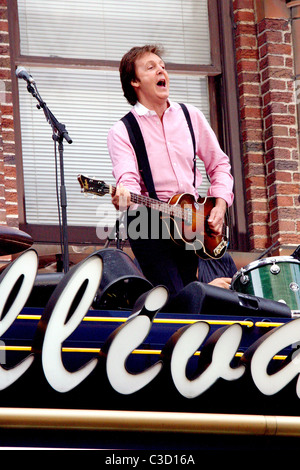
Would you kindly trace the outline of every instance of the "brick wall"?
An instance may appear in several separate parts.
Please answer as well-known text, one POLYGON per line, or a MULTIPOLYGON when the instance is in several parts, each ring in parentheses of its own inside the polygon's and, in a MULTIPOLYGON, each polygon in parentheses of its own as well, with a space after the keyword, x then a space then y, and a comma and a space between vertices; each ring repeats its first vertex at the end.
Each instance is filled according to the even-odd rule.
MULTIPOLYGON (((284 18, 258 18, 255 0, 233 0, 235 28, 237 72, 239 93, 242 142, 246 192, 246 203, 249 225, 250 249, 255 250, 263 250, 279 239, 282 245, 298 245, 300 229, 299 174, 299 161, 297 135, 297 123, 291 22, 284 18)), ((0 225, 18 226, 18 212, 14 136, 7 15, 6 6, 7 0, 0 0, 0 225)))
POLYGON ((299 189, 299 161, 297 131, 298 127, 297 119, 291 23, 287 18, 266 18, 258 19, 254 0, 233 0, 234 13, 237 67, 243 147, 243 160, 245 173, 247 208, 249 216, 249 230, 251 249, 264 249, 280 239, 280 245, 299 245, 300 212, 299 189))
POLYGON ((18 214, 17 191, 15 156, 15 145, 13 121, 13 111, 11 87, 11 81, 10 58, 8 28, 6 0, 0 0, 0 225, 5 225, 18 227, 18 214))

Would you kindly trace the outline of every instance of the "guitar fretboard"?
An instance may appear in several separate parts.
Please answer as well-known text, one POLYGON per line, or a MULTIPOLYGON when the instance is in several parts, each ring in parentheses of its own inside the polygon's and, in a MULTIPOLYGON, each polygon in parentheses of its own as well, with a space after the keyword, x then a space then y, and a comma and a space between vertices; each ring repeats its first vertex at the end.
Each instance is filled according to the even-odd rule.
MULTIPOLYGON (((190 211, 179 206, 174 206, 152 198, 146 196, 140 195, 130 192, 130 198, 132 203, 140 204, 152 209, 160 212, 166 214, 179 218, 185 221, 190 223, 190 211)), ((107 190, 110 194, 114 195, 116 191, 116 187, 111 185, 107 185, 107 190)))

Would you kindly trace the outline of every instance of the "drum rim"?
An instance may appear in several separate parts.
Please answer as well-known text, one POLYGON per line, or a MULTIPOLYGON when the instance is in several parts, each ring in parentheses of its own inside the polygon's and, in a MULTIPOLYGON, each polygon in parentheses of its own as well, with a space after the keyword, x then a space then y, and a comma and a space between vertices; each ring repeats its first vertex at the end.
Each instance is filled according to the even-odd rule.
POLYGON ((284 262, 288 262, 298 264, 300 264, 300 261, 292 256, 272 256, 274 257, 269 257, 253 261, 244 267, 237 271, 238 272, 233 275, 231 286, 235 282, 237 278, 241 276, 243 272, 246 274, 256 268, 262 266, 270 264, 275 261, 277 263, 284 262))

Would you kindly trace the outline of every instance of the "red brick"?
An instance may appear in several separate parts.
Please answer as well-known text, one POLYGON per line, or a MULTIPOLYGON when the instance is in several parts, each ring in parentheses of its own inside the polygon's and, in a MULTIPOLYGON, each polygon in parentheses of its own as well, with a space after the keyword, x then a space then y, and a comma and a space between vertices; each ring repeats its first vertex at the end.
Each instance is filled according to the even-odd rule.
POLYGON ((280 237, 282 246, 283 245, 299 245, 299 234, 289 234, 281 233, 280 237))
POLYGON ((291 92, 275 91, 269 91, 264 95, 263 100, 263 102, 265 106, 272 102, 283 103, 289 103, 293 102, 294 98, 294 96, 291 92))
POLYGON ((261 71, 267 67, 283 67, 285 64, 285 58, 281 56, 275 55, 269 55, 259 59, 259 64, 261 71))
POLYGON ((291 173, 287 172, 273 172, 267 176, 267 184, 268 186, 274 183, 278 182, 282 182, 291 183, 292 181, 292 177, 291 173))
MULTIPOLYGON (((269 187, 270 195, 270 196, 279 194, 282 195, 293 195, 298 193, 299 191, 299 186, 295 184, 294 184, 275 183, 277 184, 274 184, 269 187)), ((296 212, 293 214, 293 218, 295 218, 296 212)))
POLYGON ((251 180, 253 184, 258 184, 258 180, 256 183, 252 178, 255 177, 263 176, 262 182, 261 180, 260 182, 261 186, 265 186, 265 177, 266 173, 265 170, 265 165, 261 164, 255 164, 255 162, 249 162, 247 174, 247 178, 251 178, 251 180))
POLYGON ((239 87, 239 93, 241 97, 243 94, 248 95, 259 95, 260 91, 260 88, 258 84, 246 83, 242 83, 239 87))
POLYGON ((252 245, 252 249, 260 250, 264 250, 270 246, 270 244, 269 237, 262 237, 260 238, 250 239, 250 241, 252 245))
POLYGON ((264 135, 265 139, 266 140, 271 137, 274 136, 289 136, 288 128, 285 126, 271 126, 266 130, 264 135))
POLYGON ((294 174, 295 168, 297 171, 298 167, 298 166, 297 162, 290 160, 279 160, 280 156, 280 152, 278 152, 279 156, 279 158, 270 160, 270 161, 267 165, 267 173, 271 173, 273 171, 287 171, 291 173, 292 174, 294 174))
POLYGON ((241 22, 254 23, 255 20, 254 13, 253 11, 237 10, 234 14, 234 22, 237 23, 241 22))
POLYGON ((266 43, 282 43, 283 41, 283 33, 280 31, 272 31, 266 30, 268 31, 263 31, 263 32, 258 38, 258 46, 261 46, 266 43))
POLYGON ((251 186, 247 189, 246 190, 246 194, 247 198, 252 200, 253 201, 258 200, 262 200, 266 198, 266 192, 265 188, 260 188, 251 186))
MULTIPOLYGON (((237 62, 237 71, 238 75, 240 72, 258 72, 257 59, 250 59, 252 60, 246 59, 242 59, 237 62)), ((259 83, 259 78, 258 81, 259 83)))
POLYGON ((262 139, 262 131, 260 130, 256 130, 246 129, 242 134, 243 140, 261 141, 262 139))
POLYGON ((241 108, 245 106, 248 107, 257 107, 261 108, 261 97, 258 95, 251 95, 245 94, 240 97, 240 106, 241 108))
POLYGON ((6 204, 6 213, 7 217, 9 215, 18 215, 18 205, 16 204, 6 204))
POLYGON ((289 169, 288 167, 284 168, 284 162, 283 158, 287 160, 287 166, 293 165, 291 164, 294 163, 290 161, 291 157, 291 151, 288 149, 281 148, 277 147, 272 147, 270 150, 265 153, 265 158, 267 163, 276 159, 275 166, 276 164, 278 169, 289 169))
POLYGON ((243 160, 244 164, 250 164, 248 165, 255 164, 256 167, 265 167, 264 158, 264 157, 263 153, 245 153, 243 156, 243 160))
POLYGON ((285 196, 277 195, 276 197, 272 198, 271 197, 269 202, 270 206, 270 210, 272 210, 280 206, 289 207, 293 207, 294 205, 294 201, 292 196, 288 196, 284 195, 285 196))
POLYGON ((288 220, 290 221, 284 220, 279 220, 279 231, 288 232, 295 232, 296 226, 295 221, 288 220))
POLYGON ((277 30, 284 31, 288 31, 289 29, 289 23, 287 20, 279 19, 271 19, 265 18, 259 23, 258 28, 259 33, 261 33, 266 30, 277 31, 277 30))
POLYGON ((256 48, 257 44, 257 41, 255 36, 248 36, 240 35, 235 37, 235 44, 236 48, 243 47, 247 48, 251 47, 252 48, 256 48))
POLYGON ((5 165, 4 169, 5 173, 5 177, 10 178, 16 178, 16 166, 11 166, 5 165))
POLYGON ((5 177, 5 188, 8 189, 17 189, 16 180, 17 179, 6 179, 5 177))
POLYGON ((254 9, 254 0, 233 0, 233 6, 234 10, 243 9, 254 9))
POLYGON ((2 116, 2 124, 3 128, 11 129, 13 126, 13 119, 9 117, 3 118, 2 116))
POLYGON ((286 68, 281 68, 269 66, 262 71, 262 80, 263 82, 269 78, 271 78, 292 79, 293 75, 292 71, 291 71, 286 68))
POLYGON ((262 130, 262 123, 261 119, 244 119, 241 123, 241 129, 242 131, 254 129, 252 130, 262 130))
POLYGON ((5 103, 1 104, 1 111, 2 115, 8 115, 12 116, 13 114, 13 108, 12 104, 8 104, 5 103))
POLYGON ((3 32, 8 32, 8 21, 4 19, 1 19, 0 22, 0 31, 3 32))
POLYGON ((263 117, 266 118, 270 115, 275 114, 287 114, 288 112, 288 106, 282 103, 271 102, 266 106, 263 107, 263 117))
MULTIPOLYGON (((253 84, 254 83, 260 84, 260 77, 259 73, 254 73, 249 71, 245 71, 242 69, 243 70, 239 73, 238 74, 238 84, 247 83, 253 84)), ((243 63, 239 62, 240 68, 242 67, 243 63)))
POLYGON ((8 143, 4 142, 3 145, 3 152, 6 154, 15 154, 15 144, 13 143, 8 143))
POLYGON ((18 196, 17 191, 13 192, 14 191, 6 191, 5 194, 5 198, 7 202, 13 203, 17 203, 18 201, 18 196))
POLYGON ((286 90, 287 86, 286 80, 281 80, 275 79, 269 78, 271 79, 268 79, 263 83, 261 87, 261 91, 262 95, 266 93, 270 90, 274 91, 275 90, 286 90))
POLYGON ((11 78, 11 73, 10 69, 0 69, 0 80, 10 80, 11 78))
POLYGON ((269 229, 267 225, 259 225, 257 224, 252 226, 253 235, 255 236, 259 236, 268 237, 269 231, 269 229))
POLYGON ((13 130, 9 130, 3 129, 2 133, 3 135, 3 140, 6 141, 14 141, 15 137, 14 132, 13 130))
POLYGON ((273 115, 268 116, 265 121, 265 127, 268 128, 269 126, 278 124, 280 125, 284 125, 288 126, 296 124, 296 121, 295 116, 288 115, 284 115, 286 116, 271 114, 273 115))
POLYGON ((245 59, 249 59, 258 60, 258 52, 256 49, 252 49, 240 48, 239 50, 238 48, 236 55, 237 61, 239 61, 245 59))
POLYGON ((247 201, 247 207, 254 213, 261 212, 268 213, 269 210, 268 205, 266 201, 257 201, 253 200, 252 202, 251 200, 249 205, 247 201))
POLYGON ((292 52, 292 48, 291 45, 285 44, 280 44, 268 43, 260 47, 260 50, 259 50, 261 58, 262 57, 267 54, 280 55, 286 55, 290 56, 292 52))
POLYGON ((236 36, 241 35, 251 35, 256 36, 256 27, 254 24, 244 23, 238 23, 236 26, 235 32, 236 36))
POLYGON ((261 118, 261 109, 260 107, 254 108, 248 107, 246 107, 241 110, 241 119, 249 117, 250 118, 261 118))
POLYGON ((285 33, 284 36, 284 42, 287 43, 291 43, 292 41, 292 34, 290 33, 285 33))
POLYGON ((0 210, 0 223, 2 224, 6 224, 6 211, 4 210, 0 210))
POLYGON ((274 147, 280 147, 289 149, 294 148, 296 148, 297 144, 297 139, 293 138, 285 137, 287 138, 281 137, 272 137, 266 141, 266 149, 268 150, 274 147))
POLYGON ((251 224, 256 224, 254 223, 261 224, 268 224, 269 222, 269 215, 264 213, 255 213, 251 212, 248 216, 248 223, 251 224))

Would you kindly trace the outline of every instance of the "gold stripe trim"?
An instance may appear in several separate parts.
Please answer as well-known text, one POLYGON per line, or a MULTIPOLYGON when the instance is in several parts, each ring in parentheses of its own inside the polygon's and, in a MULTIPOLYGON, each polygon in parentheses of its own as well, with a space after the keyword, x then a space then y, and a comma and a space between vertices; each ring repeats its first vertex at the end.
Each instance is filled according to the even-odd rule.
POLYGON ((86 430, 135 431, 140 431, 167 433, 219 434, 271 436, 300 436, 300 418, 293 416, 244 415, 240 414, 221 414, 174 412, 121 411, 109 410, 91 410, 20 408, 0 408, 0 427, 18 429, 30 428, 40 429, 86 430))
MULTIPOLYGON (((180 319, 154 319, 153 323, 164 324, 192 324, 196 322, 201 320, 213 325, 229 325, 233 324, 238 323, 242 325, 252 327, 254 324, 254 322, 245 320, 246 321, 230 320, 208 320, 204 318, 200 318, 196 320, 180 319)), ((87 316, 83 318, 83 321, 94 322, 110 322, 123 323, 127 321, 127 317, 99 317, 87 316)), ((26 315, 20 314, 16 319, 29 320, 40 320, 41 315, 26 315)))
MULTIPOLYGON (((101 348, 90 348, 68 347, 63 347, 62 352, 86 353, 99 353, 101 350, 101 348)), ((19 351, 31 352, 32 348, 29 346, 0 346, 0 351, 16 351, 21 352, 19 351)), ((143 355, 160 355, 162 350, 156 349, 158 350, 152 349, 136 349, 132 351, 132 354, 143 355)), ((288 356, 280 355, 276 355, 272 358, 275 360, 284 360, 288 356)), ((234 357, 241 357, 245 354, 242 352, 237 352, 234 357)), ((196 356, 200 356, 201 351, 197 351, 193 354, 196 356)))
POLYGON ((255 326, 260 327, 267 327, 265 328, 274 327, 278 327, 283 325, 285 323, 279 322, 257 322, 256 321, 255 326))

